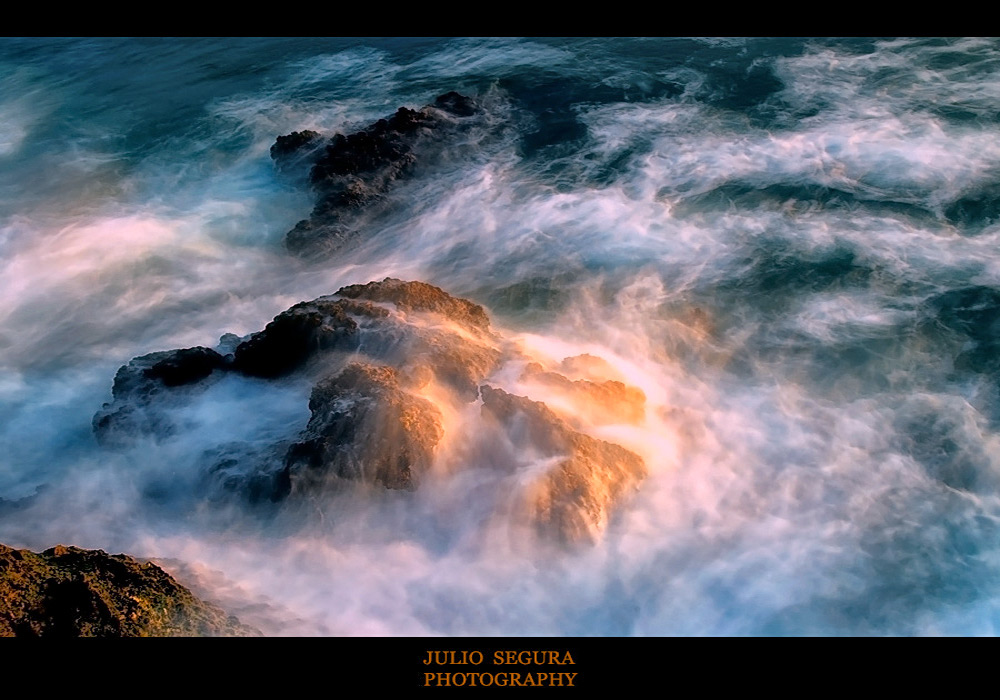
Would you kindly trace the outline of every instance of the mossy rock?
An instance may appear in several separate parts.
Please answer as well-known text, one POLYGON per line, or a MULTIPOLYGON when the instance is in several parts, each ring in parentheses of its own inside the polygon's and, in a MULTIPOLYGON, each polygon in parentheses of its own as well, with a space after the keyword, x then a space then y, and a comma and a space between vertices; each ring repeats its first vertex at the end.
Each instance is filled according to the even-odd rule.
POLYGON ((0 544, 0 636, 51 637, 154 637, 177 636, 261 636, 258 631, 243 624, 217 607, 200 600, 155 564, 137 560, 124 554, 110 555, 103 551, 58 545, 39 554, 26 550, 17 550, 0 544))

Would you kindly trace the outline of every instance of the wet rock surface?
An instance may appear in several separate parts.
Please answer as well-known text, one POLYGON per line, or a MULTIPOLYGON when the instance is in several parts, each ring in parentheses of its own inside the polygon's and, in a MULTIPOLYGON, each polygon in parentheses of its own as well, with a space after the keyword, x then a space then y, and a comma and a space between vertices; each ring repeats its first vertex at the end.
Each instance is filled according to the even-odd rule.
POLYGON ((226 443, 205 454, 202 485, 218 487, 252 503, 319 498, 361 484, 408 492, 418 488, 434 463, 449 426, 444 416, 467 416, 463 434, 474 440, 489 430, 505 432, 513 443, 546 462, 544 468, 512 460, 505 469, 518 482, 519 518, 532 523, 540 533, 563 543, 595 541, 614 511, 646 475, 643 460, 625 448, 587 435, 590 425, 641 423, 645 418, 645 394, 625 383, 606 360, 588 355, 567 358, 554 369, 524 360, 518 349, 491 329, 489 316, 482 307, 424 282, 390 279, 346 286, 334 294, 299 303, 276 316, 263 330, 239 340, 228 333, 219 346, 232 351, 225 355, 204 347, 145 355, 124 366, 116 376, 112 402, 95 415, 94 428, 105 444, 118 445, 107 436, 175 436, 178 428, 164 419, 166 405, 183 414, 184 402, 209 387, 223 374, 229 382, 265 382, 271 385, 310 387, 308 424, 270 444, 248 433, 246 445, 226 443), (522 387, 552 402, 552 406, 510 393, 486 383, 510 361, 521 367, 520 374, 505 373, 522 387), (464 408, 482 399, 482 410, 464 408))
POLYGON ((325 141, 319 133, 309 130, 304 130, 277 137, 276 142, 270 147, 270 155, 279 170, 286 172, 309 167, 319 158, 325 141))
POLYGON ((377 302, 393 302, 400 311, 428 311, 440 314, 455 322, 471 328, 485 330, 489 329, 489 319, 485 311, 481 306, 470 301, 452 296, 435 286, 420 281, 404 282, 397 279, 387 278, 379 282, 373 282, 362 285, 354 285, 343 287, 336 293, 340 296, 355 299, 364 299, 377 302))
POLYGON ((536 471, 520 492, 520 507, 543 536, 555 538, 569 544, 595 541, 606 525, 613 509, 631 493, 646 476, 645 463, 639 456, 621 446, 594 438, 574 430, 543 403, 484 385, 481 390, 483 400, 482 415, 497 421, 516 444, 530 447, 544 458, 551 458, 545 468, 536 471))
POLYGON ((99 550, 86 550, 75 547, 56 546, 41 553, 14 549, 0 543, 0 636, 49 637, 230 636, 259 636, 260 632, 243 624, 217 607, 200 600, 156 565, 121 554, 111 555, 99 550))
POLYGON ((446 141, 467 126, 481 110, 475 99, 451 91, 436 98, 433 103, 417 110, 401 107, 392 115, 349 135, 337 133, 324 144, 321 135, 311 131, 294 132, 278 138, 271 149, 271 155, 280 171, 289 173, 309 167, 309 182, 316 196, 315 206, 309 218, 301 221, 285 236, 286 247, 292 252, 300 254, 332 253, 342 248, 360 235, 360 214, 373 212, 387 203, 387 195, 397 181, 410 176, 418 163, 431 164, 446 141))
POLYGON ((616 380, 597 381, 589 379, 572 380, 560 373, 546 370, 538 363, 529 363, 522 374, 522 380, 540 386, 579 408, 594 423, 624 422, 633 423, 640 423, 645 418, 645 394, 639 389, 616 380))
POLYGON ((429 401, 406 392, 401 386, 397 372, 391 367, 354 363, 335 376, 326 378, 316 385, 310 398, 311 419, 300 440, 289 451, 281 482, 289 492, 315 492, 331 481, 342 479, 379 484, 388 488, 412 490, 416 488, 420 474, 429 468, 434 448, 443 435, 440 411, 429 401))

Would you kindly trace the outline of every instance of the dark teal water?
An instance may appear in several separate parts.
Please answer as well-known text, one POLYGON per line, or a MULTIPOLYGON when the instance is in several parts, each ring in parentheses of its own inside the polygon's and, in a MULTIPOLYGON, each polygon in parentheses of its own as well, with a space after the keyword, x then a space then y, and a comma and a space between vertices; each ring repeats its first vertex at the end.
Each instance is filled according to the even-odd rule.
POLYGON ((60 542, 165 559, 180 577, 273 634, 544 635, 995 634, 1000 624, 1000 392, 1000 44, 994 39, 365 39, 4 39, 0 48, 0 542, 38 549, 60 542), (116 453, 98 448, 89 425, 121 363, 152 350, 215 344, 223 332, 250 333, 291 304, 386 275, 426 281, 487 306, 496 326, 530 352, 554 360, 584 352, 602 356, 649 397, 649 421, 605 433, 645 456, 652 475, 593 549, 553 557, 517 540, 517 529, 487 496, 497 477, 459 457, 436 493, 336 498, 306 527, 200 492, 204 455, 243 454, 294 434, 308 416, 304 388, 223 381, 202 402, 175 409, 188 427, 183 437, 116 453), (416 107, 451 89, 475 95, 489 105, 491 128, 434 174, 402 186, 399 210, 377 221, 357 247, 325 261, 303 262, 284 252, 281 237, 312 207, 309 195, 275 173, 267 151, 277 135, 308 128, 327 133, 356 130, 404 105, 416 107))

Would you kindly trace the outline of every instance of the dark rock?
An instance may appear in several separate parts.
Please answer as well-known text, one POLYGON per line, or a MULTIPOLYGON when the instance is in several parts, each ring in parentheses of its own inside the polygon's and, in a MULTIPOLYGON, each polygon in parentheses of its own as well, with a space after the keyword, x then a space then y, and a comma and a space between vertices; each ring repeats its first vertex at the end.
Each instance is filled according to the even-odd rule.
POLYGON ((944 216, 950 222, 958 226, 974 231, 980 230, 984 227, 993 225, 1000 221, 1000 185, 992 184, 969 193, 953 202, 944 209, 944 216))
POLYGON ((489 318, 482 307, 468 300, 453 297, 437 287, 424 283, 387 278, 379 282, 342 287, 336 294, 296 305, 279 315, 264 329, 236 348, 232 368, 247 375, 273 378, 285 375, 302 367, 317 354, 330 350, 353 351, 362 348, 365 355, 382 363, 393 365, 408 376, 424 368, 470 401, 478 399, 478 385, 499 362, 500 353, 489 344, 489 318), (483 337, 482 343, 446 328, 419 328, 391 315, 383 304, 393 304, 396 310, 408 315, 429 313, 439 315, 469 331, 474 338, 483 337))
POLYGON ((354 363, 332 378, 328 377, 316 385, 310 398, 311 419, 299 442, 289 450, 284 476, 284 486, 290 493, 318 493, 342 480, 367 482, 393 489, 414 489, 421 473, 429 469, 434 448, 443 435, 440 411, 428 401, 408 393, 401 388, 397 372, 389 367, 354 363))
POLYGON ((555 459, 552 465, 535 474, 525 483, 519 496, 519 507, 542 535, 569 544, 595 541, 608 522, 612 509, 623 501, 647 475, 645 464, 639 456, 617 445, 596 439, 574 430, 542 403, 482 385, 483 416, 497 421, 506 431, 512 442, 521 447, 530 447, 543 456, 555 459))
POLYGON ((117 399, 132 398, 154 394, 163 387, 174 387, 194 383, 208 376, 216 369, 222 369, 226 366, 225 358, 213 350, 200 346, 195 348, 179 349, 152 353, 135 358, 117 372, 112 390, 113 397, 117 399))
POLYGON ((335 134, 317 156, 303 157, 301 153, 313 154, 317 140, 315 132, 296 132, 279 138, 270 151, 279 168, 287 169, 294 164, 294 158, 311 163, 309 179, 316 194, 316 203, 310 218, 299 222, 286 236, 286 246, 293 252, 304 254, 334 251, 343 247, 359 234, 358 214, 376 210, 397 180, 410 174, 418 161, 433 161, 436 149, 434 145, 458 129, 460 122, 477 114, 480 108, 473 99, 452 92, 438 97, 433 104, 418 110, 401 107, 391 116, 350 135, 335 134))
POLYGON ((197 347, 174 351, 142 372, 145 378, 160 381, 165 387, 172 387, 195 383, 207 377, 215 370, 225 367, 225 358, 215 351, 204 347, 197 347))
MULTIPOLYGON (((286 477, 282 475, 284 467, 284 458, 291 441, 276 444, 256 443, 251 441, 226 443, 205 451, 203 458, 208 466, 197 489, 209 500, 215 502, 231 502, 234 497, 239 501, 261 506, 276 502, 287 494, 286 477)), ((263 516, 266 512, 262 509, 257 512, 263 516)))
POLYGON ((276 377, 287 374, 302 366, 317 351, 340 349, 353 351, 357 346, 358 323, 355 316, 383 317, 388 315, 385 310, 370 304, 361 304, 347 300, 322 297, 312 301, 299 303, 277 316, 260 332, 255 334, 236 348, 233 363, 234 369, 249 376, 276 377))
POLYGON ((463 401, 472 402, 479 398, 478 385, 499 366, 501 355, 499 351, 488 345, 462 338, 453 333, 439 332, 425 332, 414 335, 400 364, 401 371, 411 374, 428 370, 438 381, 454 390, 463 401))
POLYGON ((951 330, 966 334, 971 338, 977 340, 991 340, 1000 337, 1000 290, 983 286, 970 286, 948 291, 931 298, 928 303, 930 307, 936 314, 938 321, 951 330))
POLYGON ((97 439, 104 445, 125 445, 137 434, 149 433, 165 435, 172 431, 173 425, 169 418, 154 408, 158 395, 166 390, 175 392, 200 383, 218 370, 228 370, 227 360, 212 349, 200 347, 157 352, 135 358, 116 372, 112 390, 113 402, 106 403, 93 419, 93 426, 97 439))
MULTIPOLYGON (((364 356, 399 369, 409 379, 427 371, 469 401, 478 399, 478 386, 496 366, 501 356, 492 345, 487 314, 480 305, 454 297, 429 284, 387 278, 380 282, 343 287, 337 294, 299 303, 278 315, 261 331, 241 340, 228 333, 222 340, 235 348, 228 357, 208 348, 200 347, 153 353, 135 358, 117 372, 112 391, 113 399, 94 416, 93 429, 103 445, 128 445, 138 435, 170 436, 178 429, 164 408, 163 392, 182 399, 183 394, 203 390, 208 384, 205 380, 229 371, 248 376, 273 379, 301 370, 313 360, 334 351, 355 352, 363 347, 364 356), (391 313, 390 304, 403 314, 438 314, 466 330, 463 334, 446 327, 419 327, 391 313)), ((333 367, 321 366, 325 375, 336 369, 336 360, 333 367)))
POLYGON ((320 157, 323 138, 319 133, 309 130, 298 132, 293 132, 287 135, 278 137, 270 149, 270 155, 280 170, 290 170, 301 166, 304 161, 311 165, 310 158, 313 162, 320 157))
POLYGON ((451 91, 437 97, 434 102, 434 106, 438 108, 449 112, 457 116, 465 117, 472 116, 476 113, 478 107, 475 101, 468 97, 454 91, 451 91))
POLYGON ((122 554, 110 555, 102 551, 57 546, 39 554, 0 545, 0 636, 51 637, 224 636, 260 636, 259 632, 243 624, 217 607, 200 600, 155 564, 141 562, 122 554))
POLYGON ((425 111, 419 112, 402 107, 388 119, 382 119, 363 130, 347 136, 336 134, 327 145, 324 154, 311 169, 310 179, 320 192, 339 191, 341 183, 339 178, 350 175, 365 175, 370 183, 379 182, 378 190, 383 188, 416 161, 412 140, 405 137, 415 135, 422 128, 432 128, 437 119, 425 111))

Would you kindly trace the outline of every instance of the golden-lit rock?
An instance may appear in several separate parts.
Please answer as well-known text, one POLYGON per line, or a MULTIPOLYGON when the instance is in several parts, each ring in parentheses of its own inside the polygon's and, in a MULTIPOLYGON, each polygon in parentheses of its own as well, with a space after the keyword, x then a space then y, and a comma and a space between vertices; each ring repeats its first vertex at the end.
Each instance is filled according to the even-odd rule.
POLYGON ((289 449, 283 476, 284 490, 290 494, 316 493, 336 486, 343 480, 377 484, 393 489, 414 489, 421 474, 429 468, 435 447, 443 435, 440 413, 433 403, 402 390, 396 370, 390 367, 353 363, 336 375, 322 380, 314 387, 310 400, 311 418, 299 441, 289 449))
POLYGON ((435 286, 419 281, 404 281, 386 277, 383 281, 343 287, 336 294, 341 297, 379 302, 391 302, 400 310, 405 312, 418 311, 428 311, 438 313, 459 324, 484 330, 489 328, 489 319, 483 307, 465 299, 454 297, 435 286))
POLYGON ((574 430, 542 403, 488 386, 481 386, 483 418, 497 421, 515 443, 549 459, 550 465, 532 476, 519 495, 519 508, 543 536, 569 544, 596 541, 606 526, 615 508, 631 494, 647 474, 645 463, 638 455, 618 445, 594 438, 574 430))
POLYGON ((546 393, 554 395, 573 407, 574 412, 581 416, 587 422, 598 424, 621 423, 640 423, 645 417, 646 395, 639 389, 614 380, 593 381, 589 379, 570 380, 565 376, 556 372, 547 371, 538 363, 529 363, 521 376, 521 381, 531 383, 546 393))
POLYGON ((559 368, 562 373, 573 378, 594 381, 623 381, 624 378, 619 371, 604 358, 585 353, 579 355, 568 357, 561 362, 559 368))

